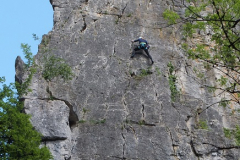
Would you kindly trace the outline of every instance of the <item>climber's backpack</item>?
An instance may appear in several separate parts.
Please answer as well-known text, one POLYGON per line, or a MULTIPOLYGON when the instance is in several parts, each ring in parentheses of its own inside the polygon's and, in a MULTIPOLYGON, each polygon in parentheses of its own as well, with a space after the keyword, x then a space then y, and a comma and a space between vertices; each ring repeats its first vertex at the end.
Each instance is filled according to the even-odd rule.
POLYGON ((146 43, 145 42, 141 42, 139 46, 140 49, 146 49, 146 43))

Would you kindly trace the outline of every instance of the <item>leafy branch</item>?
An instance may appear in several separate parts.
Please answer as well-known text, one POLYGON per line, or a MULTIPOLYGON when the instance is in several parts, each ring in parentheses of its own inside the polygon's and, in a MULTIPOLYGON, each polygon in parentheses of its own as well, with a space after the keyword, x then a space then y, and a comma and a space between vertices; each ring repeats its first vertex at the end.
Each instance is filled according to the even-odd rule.
POLYGON ((216 81, 217 86, 211 86, 216 89, 214 90, 218 90, 222 93, 226 93, 229 95, 228 98, 222 98, 224 99, 218 103, 225 105, 227 104, 224 102, 235 102, 240 104, 240 78, 240 29, 239 31, 240 23, 240 1, 232 0, 212 0, 206 1, 184 0, 182 4, 185 8, 185 16, 176 16, 174 11, 167 10, 163 13, 163 17, 168 20, 168 24, 177 25, 181 26, 185 39, 186 43, 183 43, 182 48, 185 52, 189 59, 197 59, 204 64, 207 63, 210 68, 218 71, 222 74, 221 78, 216 81), (197 37, 201 43, 196 43, 191 40, 197 37), (210 43, 205 41, 206 36, 210 38, 210 43), (201 31, 206 34, 199 34, 199 31, 201 31))

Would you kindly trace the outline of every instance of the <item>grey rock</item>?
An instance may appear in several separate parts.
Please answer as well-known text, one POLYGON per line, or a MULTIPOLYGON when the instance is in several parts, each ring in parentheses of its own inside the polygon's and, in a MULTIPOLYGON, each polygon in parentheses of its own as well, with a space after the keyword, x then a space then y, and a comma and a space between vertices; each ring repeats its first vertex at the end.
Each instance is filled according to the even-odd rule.
POLYGON ((22 84, 23 80, 24 72, 25 63, 23 61, 20 56, 17 56, 17 57, 15 61, 15 73, 16 71, 15 76, 15 81, 21 84, 22 84))
POLYGON ((26 114, 30 114, 32 116, 30 121, 34 124, 34 128, 41 133, 43 137, 42 138, 43 143, 50 149, 54 157, 54 159, 63 159, 63 157, 70 157, 70 151, 72 146, 71 143, 71 132, 70 128, 69 119, 70 110, 68 106, 62 101, 57 100, 51 101, 51 100, 29 99, 25 99, 25 110, 26 114))
MULTIPOLYGON (((58 77, 50 81, 46 81, 42 78, 40 69, 34 76, 30 86, 32 90, 28 95, 24 95, 25 103, 25 112, 32 115, 31 120, 36 130, 43 134, 44 145, 49 147, 56 160, 63 160, 67 159, 76 160, 83 159, 106 160, 129 159, 190 160, 198 160, 219 159, 224 160, 235 159, 239 158, 239 150, 234 141, 226 138, 223 132, 223 127, 232 128, 238 122, 237 115, 232 115, 230 110, 211 105, 221 98, 215 97, 199 84, 196 77, 190 67, 199 66, 197 62, 188 60, 179 47, 181 42, 181 36, 178 32, 177 26, 165 28, 166 24, 161 13, 167 8, 172 6, 172 1, 156 1, 124 0, 120 1, 108 0, 50 0, 54 10, 54 25, 53 30, 43 37, 48 39, 48 44, 39 46, 39 51, 36 57, 37 66, 43 66, 42 58, 45 54, 44 47, 50 48, 50 53, 65 59, 67 64, 71 66, 74 73, 73 80, 66 82, 58 77), (152 66, 149 59, 140 52, 131 60, 129 55, 132 51, 131 41, 140 36, 145 37, 151 45, 150 52, 155 62, 152 66), (169 74, 167 65, 170 61, 176 68, 174 74, 178 77, 177 86, 181 94, 176 102, 171 102, 171 93, 168 81, 169 74), (197 127, 200 120, 207 120, 208 131, 197 127), (149 70, 149 75, 141 76, 141 70, 149 70)), ((208 83, 214 83, 218 72, 201 70, 208 76, 208 83)), ((177 1, 175 10, 182 14, 181 1, 177 1)))
POLYGON ((53 140, 51 141, 58 140, 64 140, 70 137, 70 132, 71 134, 69 123, 69 108, 64 102, 55 100, 54 101, 48 100, 50 101, 35 99, 36 100, 30 99, 25 99, 25 111, 27 114, 31 114, 33 118, 31 119, 33 124, 39 124, 34 128, 38 131, 43 134, 43 140, 53 140), (41 106, 37 108, 34 107, 37 106, 41 106))

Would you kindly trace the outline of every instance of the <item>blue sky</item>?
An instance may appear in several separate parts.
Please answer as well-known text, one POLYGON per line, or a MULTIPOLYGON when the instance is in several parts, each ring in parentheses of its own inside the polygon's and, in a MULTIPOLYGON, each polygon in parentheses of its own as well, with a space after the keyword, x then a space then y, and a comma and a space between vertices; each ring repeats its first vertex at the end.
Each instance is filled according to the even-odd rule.
POLYGON ((24 58, 22 51, 20 47, 21 43, 26 43, 31 46, 31 50, 34 55, 37 53, 39 41, 34 41, 32 34, 36 34, 40 39, 44 33, 45 34, 52 30, 53 24, 53 10, 49 0, 6 0, 1 2, 0 17, 0 73, 0 77, 4 76, 6 79, 6 84, 8 84, 15 81, 15 60, 18 55, 24 58))

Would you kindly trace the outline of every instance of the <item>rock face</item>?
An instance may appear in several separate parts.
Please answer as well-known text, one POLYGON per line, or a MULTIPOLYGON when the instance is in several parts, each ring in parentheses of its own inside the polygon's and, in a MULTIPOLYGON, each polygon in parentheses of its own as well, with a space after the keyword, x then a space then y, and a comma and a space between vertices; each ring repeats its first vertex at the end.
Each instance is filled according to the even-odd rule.
POLYGON ((15 68, 16 72, 15 75, 15 80, 21 84, 22 82, 22 81, 24 74, 24 63, 20 56, 18 56, 15 61, 15 68))
MULTIPOLYGON (((215 97, 199 84, 190 68, 198 65, 197 62, 188 61, 180 49, 181 37, 178 28, 165 27, 167 22, 163 20, 162 13, 166 8, 174 6, 176 11, 180 13, 184 11, 180 2, 172 4, 172 1, 160 0, 50 0, 54 10, 54 29, 43 37, 44 41, 39 47, 39 53, 35 56, 37 65, 42 66, 41 57, 45 54, 53 54, 66 60, 74 72, 73 80, 66 82, 60 78, 56 78, 51 81, 47 81, 43 79, 40 72, 36 73, 33 77, 31 86, 32 92, 25 96, 25 112, 32 115, 31 120, 36 130, 43 134, 43 144, 50 148, 55 160, 111 160, 124 159, 131 160, 135 159, 150 160, 238 160, 240 153, 234 141, 224 136, 223 127, 233 128, 238 121, 239 112, 232 114, 232 109, 223 108, 213 105, 220 97, 215 97), (130 60, 130 55, 132 48, 130 41, 140 36, 146 37, 150 44, 150 53, 155 61, 154 65, 150 65, 150 60, 141 52, 130 60), (167 65, 170 61, 175 67, 175 74, 177 78, 177 86, 182 95, 178 99, 172 103, 169 82, 169 74, 167 65), (199 128, 199 123, 203 121, 207 124, 207 128, 199 128), (44 48, 48 48, 48 52, 44 52, 44 48)), ((208 79, 208 83, 214 83, 216 72, 212 71, 204 71, 208 79)))

